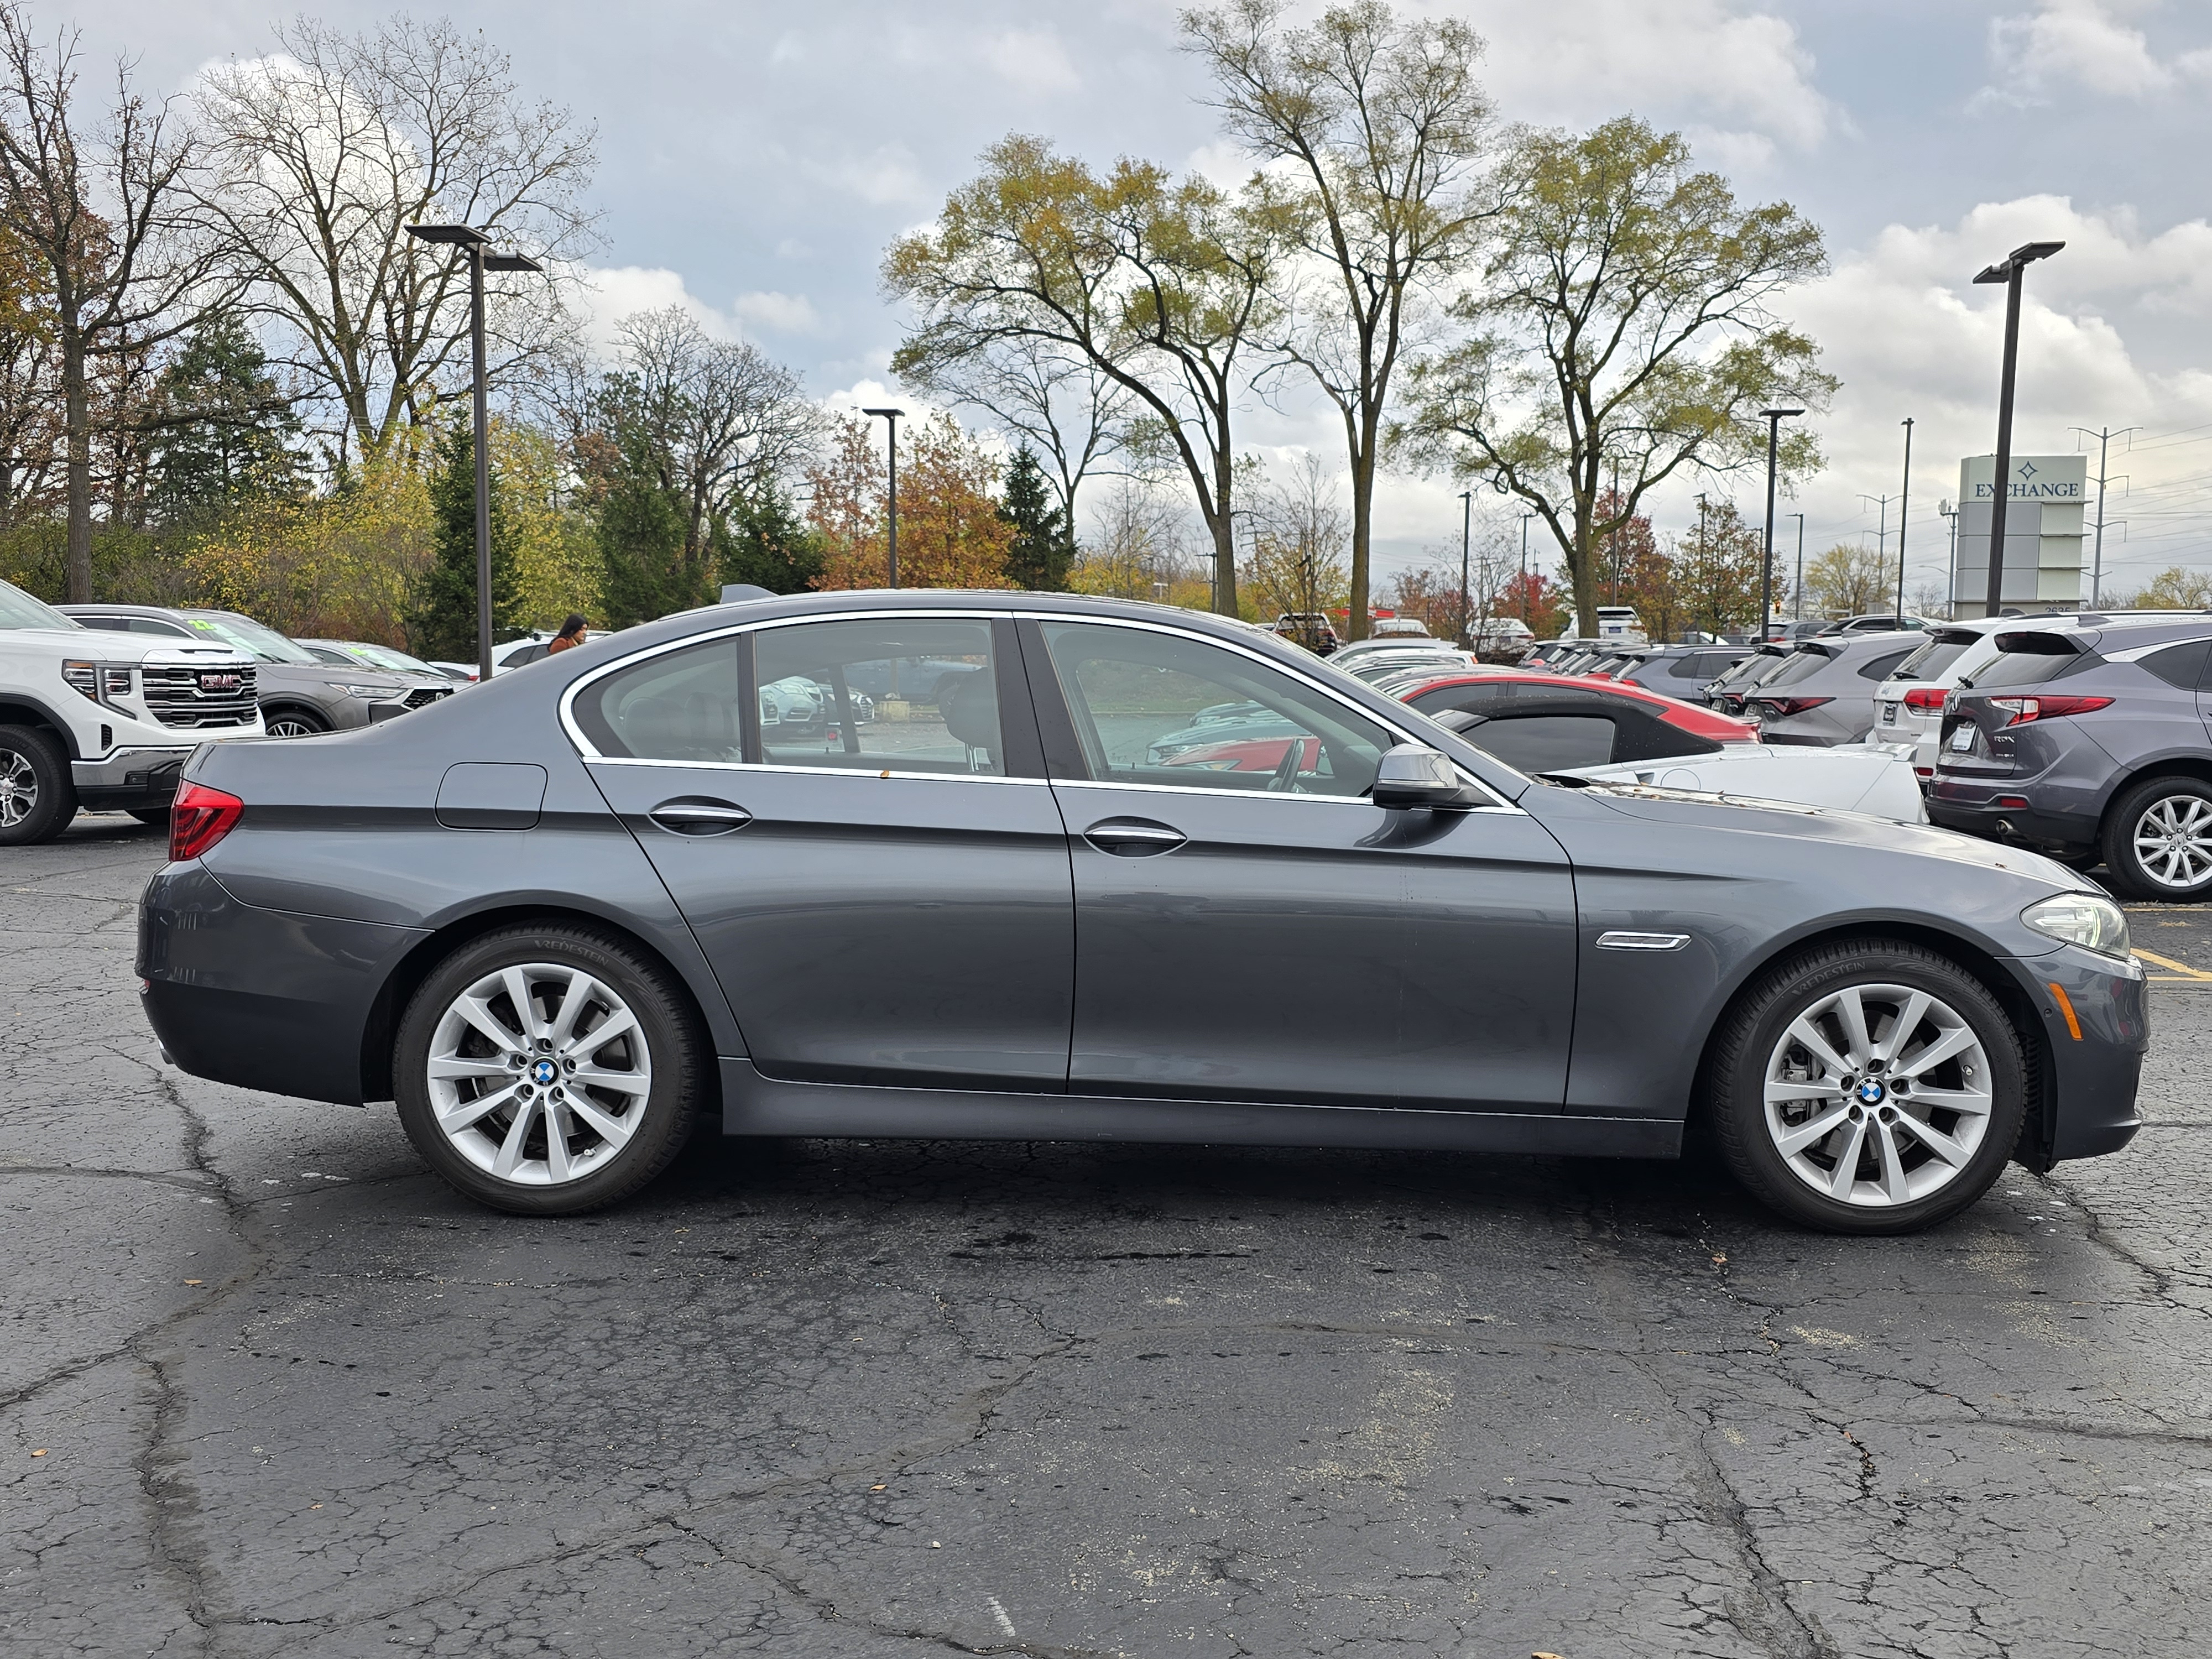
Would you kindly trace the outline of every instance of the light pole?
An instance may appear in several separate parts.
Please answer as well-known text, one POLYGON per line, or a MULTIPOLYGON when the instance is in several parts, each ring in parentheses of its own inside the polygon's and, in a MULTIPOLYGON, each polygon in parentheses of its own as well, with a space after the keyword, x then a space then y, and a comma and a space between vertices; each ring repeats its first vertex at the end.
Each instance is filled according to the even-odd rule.
POLYGON ((1524 627, 1529 626, 1530 608, 1528 569, 1528 526, 1534 515, 1529 512, 1520 514, 1521 526, 1520 592, 1522 618, 1524 627))
POLYGON ((544 267, 524 255, 489 253, 492 238, 489 232, 466 224, 415 224, 406 227, 409 235, 423 242, 456 246, 469 260, 471 287, 471 331, 472 372, 473 440, 477 601, 478 683, 487 684, 492 679, 492 601, 486 353, 484 324, 484 275, 487 270, 540 272, 544 267))
POLYGON ((2026 264, 2053 255, 2066 245, 2062 241, 2023 244, 2002 261, 1987 267, 1972 280, 1977 284, 2004 283, 2008 290, 1990 534, 1988 575, 1984 615, 1992 618, 2001 614, 2003 546, 2008 494, 2019 320, 2022 277, 2026 264))
POLYGON ((1912 431, 1915 423, 1912 417, 1905 417, 1901 422, 1905 429, 1904 468, 1900 495, 1899 570, 1898 575, 1896 615, 1901 625, 1905 616, 1905 564, 1906 550, 1906 536, 1909 517, 1910 470, 1912 431))
POLYGON ((1462 534, 1462 558, 1460 619, 1460 643, 1463 648, 1468 645, 1471 635, 1469 611, 1470 599, 1471 491, 1460 494, 1463 507, 1462 534))
POLYGON ((1760 603, 1757 638, 1762 644, 1768 639, 1771 612, 1772 538, 1778 455, 1778 426, 1780 419, 1802 416, 1803 408, 1771 408, 1760 411, 1770 424, 1765 516, 1764 531, 1760 603))
POLYGON ((1939 500, 1938 513, 1948 520, 1949 544, 1948 559, 1948 607, 1952 619, 1956 619, 1957 613, 1956 569, 1956 546, 1960 510, 1946 497, 1939 500))
POLYGON ((1804 533, 1805 514, 1801 511, 1790 515, 1797 520, 1797 542, 1793 611, 1793 621, 1803 621, 1804 533))
POLYGON ((895 590, 900 586, 897 560, 896 422, 906 412, 898 408, 868 408, 861 411, 866 416, 886 418, 887 423, 889 460, 888 483, 887 586, 895 590))

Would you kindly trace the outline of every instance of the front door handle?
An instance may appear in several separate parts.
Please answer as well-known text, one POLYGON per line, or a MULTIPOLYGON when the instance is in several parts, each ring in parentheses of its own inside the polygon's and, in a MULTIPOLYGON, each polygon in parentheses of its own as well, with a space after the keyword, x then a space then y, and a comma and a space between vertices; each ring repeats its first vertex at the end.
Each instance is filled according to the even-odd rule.
POLYGON ((752 815, 741 807, 722 801, 693 798, 666 801, 651 810, 647 816, 656 825, 672 833, 695 837, 726 834, 750 822, 752 815))
POLYGON ((1096 823, 1083 832, 1085 839, 1103 852, 1119 856, 1150 856, 1167 853, 1185 843, 1188 838, 1172 827, 1141 819, 1109 819, 1096 823))

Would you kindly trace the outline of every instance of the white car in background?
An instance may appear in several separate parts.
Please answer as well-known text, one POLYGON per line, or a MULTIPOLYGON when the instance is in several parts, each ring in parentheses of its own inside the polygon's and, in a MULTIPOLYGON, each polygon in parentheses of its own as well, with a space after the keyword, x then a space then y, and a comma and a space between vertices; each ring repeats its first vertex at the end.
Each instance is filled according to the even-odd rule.
POLYGON ((1573 775, 1596 781, 1636 784, 1866 814, 1904 823, 1922 825, 1928 822, 1910 745, 1871 743, 1822 748, 1752 743, 1726 745, 1718 754, 1574 769, 1573 775))

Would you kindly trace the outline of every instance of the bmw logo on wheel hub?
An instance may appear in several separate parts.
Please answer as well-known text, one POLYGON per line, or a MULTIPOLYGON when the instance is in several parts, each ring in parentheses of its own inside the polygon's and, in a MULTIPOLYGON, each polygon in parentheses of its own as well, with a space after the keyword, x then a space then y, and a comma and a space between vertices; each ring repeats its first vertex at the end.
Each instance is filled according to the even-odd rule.
POLYGON ((542 1086, 550 1085, 557 1077, 557 1067, 552 1060, 546 1059, 540 1059, 534 1063, 531 1069, 531 1075, 533 1081, 542 1086))
POLYGON ((1886 1092, 1884 1085, 1879 1080, 1870 1078, 1861 1081, 1856 1091, 1857 1099, 1863 1104, 1869 1107, 1879 1105, 1885 1099, 1886 1092))

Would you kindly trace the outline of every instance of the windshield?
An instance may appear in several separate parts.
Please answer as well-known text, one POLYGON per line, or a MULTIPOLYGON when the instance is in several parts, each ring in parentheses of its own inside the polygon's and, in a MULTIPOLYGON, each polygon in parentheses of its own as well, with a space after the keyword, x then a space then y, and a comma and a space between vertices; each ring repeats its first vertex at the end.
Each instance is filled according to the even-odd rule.
POLYGON ((1816 650, 1804 650, 1783 659, 1775 672, 1759 678, 1756 684, 1762 690, 1772 690, 1802 682, 1825 668, 1832 659, 1823 653, 1816 650))
POLYGON ((317 660, 309 651, 264 626, 234 612, 195 612, 184 615, 185 624, 198 635, 239 648, 263 661, 315 665, 317 660))
POLYGON ((436 675, 438 672, 422 660, 396 648, 361 641, 347 647, 358 658, 372 665, 398 672, 436 675))
POLYGON ((1938 635, 1911 652, 1893 671, 1892 678, 1898 680, 1933 679, 1941 674, 1966 651, 1972 640, 1954 640, 1938 635))
POLYGON ((5 580, 0 580, 0 629, 76 629, 82 625, 5 580))

